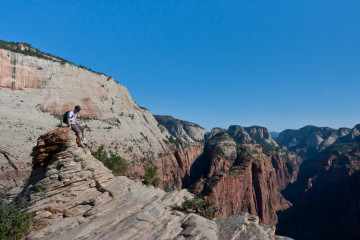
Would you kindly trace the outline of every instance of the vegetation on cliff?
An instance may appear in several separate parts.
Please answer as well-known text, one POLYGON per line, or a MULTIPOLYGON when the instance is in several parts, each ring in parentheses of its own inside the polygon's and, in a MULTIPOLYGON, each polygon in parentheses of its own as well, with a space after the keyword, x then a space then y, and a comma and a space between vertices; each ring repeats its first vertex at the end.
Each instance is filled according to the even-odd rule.
POLYGON ((185 201, 183 203, 183 209, 187 211, 194 212, 208 219, 212 220, 213 218, 213 210, 211 209, 212 203, 206 200, 201 196, 193 195, 195 196, 191 199, 185 197, 185 201))
POLYGON ((29 224, 32 216, 32 214, 25 211, 27 205, 25 202, 21 201, 8 202, 4 194, 0 194, 0 240, 13 239, 19 239, 28 232, 29 228, 29 224))
POLYGON ((31 56, 44 59, 49 60, 63 64, 67 64, 66 63, 77 66, 77 67, 91 71, 100 75, 104 73, 97 72, 89 68, 85 67, 81 65, 77 65, 69 61, 59 57, 52 55, 53 54, 43 52, 31 46, 32 45, 27 43, 13 42, 9 42, 1 40, 0 41, 0 48, 3 49, 18 53, 25 54, 23 55, 31 56))
POLYGON ((128 164, 124 159, 117 155, 112 153, 108 153, 104 150, 104 146, 102 145, 95 151, 91 151, 92 156, 93 156, 100 161, 103 162, 104 165, 111 170, 112 170, 115 175, 123 175, 127 172, 128 168, 128 164))
POLYGON ((158 168, 157 166, 152 166, 147 168, 146 167, 146 171, 144 176, 143 177, 143 183, 147 185, 147 186, 151 185, 156 187, 160 180, 160 178, 156 177, 157 172, 158 168))

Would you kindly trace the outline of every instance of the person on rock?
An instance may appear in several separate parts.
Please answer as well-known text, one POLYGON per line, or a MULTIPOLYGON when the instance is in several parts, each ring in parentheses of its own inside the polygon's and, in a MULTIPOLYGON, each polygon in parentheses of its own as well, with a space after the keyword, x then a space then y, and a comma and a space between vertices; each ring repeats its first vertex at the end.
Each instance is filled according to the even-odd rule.
POLYGON ((80 147, 85 147, 84 143, 85 144, 87 144, 87 142, 85 138, 85 128, 80 125, 77 120, 77 113, 79 113, 81 109, 81 108, 78 104, 74 109, 73 111, 69 111, 67 117, 67 122, 68 128, 73 130, 75 133, 77 137, 78 142, 80 147))

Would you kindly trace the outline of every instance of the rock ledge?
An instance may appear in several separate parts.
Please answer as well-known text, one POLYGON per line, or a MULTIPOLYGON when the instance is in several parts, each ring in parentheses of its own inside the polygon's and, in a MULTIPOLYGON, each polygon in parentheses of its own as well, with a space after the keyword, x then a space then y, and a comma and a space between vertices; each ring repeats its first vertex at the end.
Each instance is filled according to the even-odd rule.
POLYGON ((245 213, 241 213, 225 219, 212 221, 191 213, 185 213, 179 210, 185 196, 191 197, 190 193, 185 190, 166 192, 160 189, 145 186, 139 181, 134 181, 122 176, 115 176, 99 161, 92 156, 89 150, 76 147, 75 136, 66 129, 59 128, 51 131, 41 136, 32 154, 34 167, 28 185, 23 193, 30 201, 29 211, 36 212, 33 221, 33 228, 26 239, 150 239, 289 239, 273 235, 276 228, 260 225, 257 217, 245 213))

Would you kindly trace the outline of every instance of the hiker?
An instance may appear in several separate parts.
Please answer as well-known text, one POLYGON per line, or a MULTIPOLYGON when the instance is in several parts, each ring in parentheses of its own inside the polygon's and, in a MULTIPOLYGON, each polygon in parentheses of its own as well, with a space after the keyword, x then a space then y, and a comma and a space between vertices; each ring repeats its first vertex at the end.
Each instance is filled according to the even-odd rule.
POLYGON ((79 144, 79 146, 84 147, 86 146, 83 144, 87 144, 87 142, 85 138, 85 128, 80 125, 77 120, 77 113, 79 113, 81 109, 81 108, 78 104, 76 107, 75 105, 74 111, 69 111, 67 115, 67 123, 69 127, 69 129, 72 129, 76 134, 79 144))

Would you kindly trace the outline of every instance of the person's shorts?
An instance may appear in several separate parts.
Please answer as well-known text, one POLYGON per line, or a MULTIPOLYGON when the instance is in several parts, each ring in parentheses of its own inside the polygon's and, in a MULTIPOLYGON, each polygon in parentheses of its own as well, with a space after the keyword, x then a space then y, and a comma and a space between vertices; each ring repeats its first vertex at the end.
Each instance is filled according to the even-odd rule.
POLYGON ((71 124, 71 128, 76 134, 77 135, 83 131, 85 129, 77 124, 71 124))

